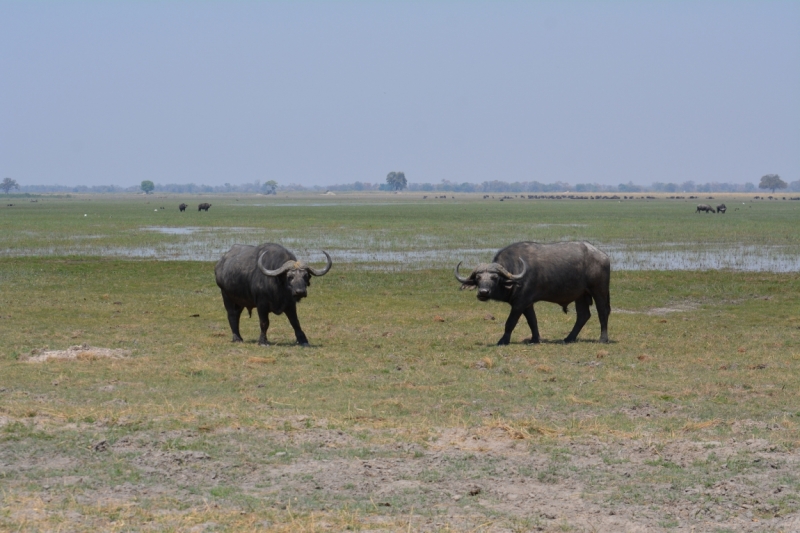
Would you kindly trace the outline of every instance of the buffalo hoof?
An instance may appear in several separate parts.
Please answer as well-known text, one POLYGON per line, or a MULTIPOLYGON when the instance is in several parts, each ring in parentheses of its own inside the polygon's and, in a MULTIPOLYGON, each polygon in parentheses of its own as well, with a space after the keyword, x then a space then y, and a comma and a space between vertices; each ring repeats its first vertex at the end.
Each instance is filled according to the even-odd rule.
POLYGON ((538 338, 530 338, 532 339, 527 339, 526 342, 528 344, 540 344, 540 339, 538 338))
POLYGON ((573 343, 577 341, 577 338, 572 338, 568 337, 563 340, 563 342, 566 344, 573 343))
POLYGON ((310 344, 307 342, 299 342, 301 343, 297 343, 302 347, 305 348, 310 347, 310 344))
POLYGON ((261 346, 270 346, 270 343, 267 341, 263 341, 259 340, 258 345, 261 346))
POLYGON ((241 337, 234 335, 232 339, 232 342, 236 343, 237 342, 243 342, 243 340, 241 337))
POLYGON ((498 341, 497 345, 500 346, 504 346, 509 345, 510 341, 508 339, 502 338, 498 341))

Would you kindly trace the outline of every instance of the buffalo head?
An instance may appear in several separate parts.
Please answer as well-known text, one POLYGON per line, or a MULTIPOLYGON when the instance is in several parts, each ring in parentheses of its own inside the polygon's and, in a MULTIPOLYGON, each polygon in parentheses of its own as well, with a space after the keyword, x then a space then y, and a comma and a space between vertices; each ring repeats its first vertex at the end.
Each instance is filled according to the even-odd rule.
POLYGON ((304 261, 299 261, 291 260, 287 261, 280 267, 274 270, 270 270, 264 267, 262 262, 265 252, 262 252, 258 259, 258 267, 266 276, 277 277, 286 274, 286 285, 291 291, 292 296, 296 302, 307 296, 307 287, 310 286, 310 276, 323 276, 329 271, 332 265, 332 260, 328 253, 323 250, 323 254, 327 257, 327 264, 323 269, 319 270, 310 266, 304 261))
POLYGON ((502 265, 498 263, 480 264, 476 267, 468 277, 463 277, 459 275, 459 268, 462 262, 459 262, 454 271, 456 279, 462 283, 461 289, 469 288, 470 290, 478 288, 477 298, 482 301, 486 301, 490 299, 501 289, 511 289, 517 281, 523 278, 527 270, 527 266, 524 260, 520 256, 519 260, 522 265, 522 271, 517 274, 512 274, 502 265))

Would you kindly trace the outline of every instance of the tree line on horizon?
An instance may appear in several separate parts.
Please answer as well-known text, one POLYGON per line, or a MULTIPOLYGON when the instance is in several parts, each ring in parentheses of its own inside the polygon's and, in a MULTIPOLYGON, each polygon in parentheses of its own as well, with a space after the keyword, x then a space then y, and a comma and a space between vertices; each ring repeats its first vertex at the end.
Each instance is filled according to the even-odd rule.
POLYGON ((510 182, 498 180, 485 181, 481 183, 459 183, 444 179, 439 183, 408 183, 403 172, 391 172, 384 183, 357 182, 324 186, 306 186, 299 184, 280 185, 275 181, 245 183, 236 185, 229 183, 219 186, 189 184, 158 184, 145 179, 140 186, 122 187, 113 185, 91 186, 21 185, 10 178, 5 178, 21 193, 186 193, 190 194, 211 193, 233 193, 274 194, 279 191, 290 192, 299 191, 322 192, 383 191, 442 192, 503 193, 617 193, 656 192, 671 193, 755 192, 759 189, 800 191, 800 180, 787 183, 774 173, 762 177, 758 186, 753 183, 737 184, 722 182, 697 183, 690 181, 671 183, 655 182, 648 186, 637 185, 631 182, 614 185, 605 185, 594 183, 579 183, 575 185, 560 181, 544 183, 538 181, 510 182))

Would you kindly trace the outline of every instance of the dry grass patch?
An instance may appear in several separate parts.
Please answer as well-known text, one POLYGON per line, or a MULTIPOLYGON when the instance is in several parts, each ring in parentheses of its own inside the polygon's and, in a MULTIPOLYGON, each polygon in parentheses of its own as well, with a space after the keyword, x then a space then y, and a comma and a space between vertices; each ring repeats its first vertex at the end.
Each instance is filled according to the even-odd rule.
POLYGON ((480 369, 490 369, 494 367, 494 361, 489 357, 484 357, 479 361, 473 364, 473 368, 480 369))
POLYGON ((517 440, 525 440, 533 438, 534 436, 553 437, 563 433, 562 429, 550 427, 534 419, 522 421, 515 421, 493 420, 489 422, 486 427, 493 429, 499 429, 505 432, 511 438, 517 440))
POLYGON ((260 365, 269 364, 273 364, 277 361, 275 357, 249 357, 246 362, 250 364, 260 365))
POLYGON ((120 359, 125 358, 131 355, 130 350, 93 347, 85 343, 84 344, 72 346, 65 350, 58 350, 36 349, 32 350, 28 356, 20 357, 20 359, 29 363, 41 363, 50 360, 94 361, 100 359, 120 359))
POLYGON ((585 399, 581 399, 575 396, 575 395, 571 395, 567 397, 567 399, 570 403, 580 405, 595 405, 597 402, 590 400, 585 399))

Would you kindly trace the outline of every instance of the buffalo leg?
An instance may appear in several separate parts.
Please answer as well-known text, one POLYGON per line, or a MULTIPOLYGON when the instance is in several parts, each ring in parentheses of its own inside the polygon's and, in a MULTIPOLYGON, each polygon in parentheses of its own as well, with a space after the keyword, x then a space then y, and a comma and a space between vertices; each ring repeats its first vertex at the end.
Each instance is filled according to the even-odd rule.
POLYGON ((233 335, 232 342, 242 342, 243 340, 240 334, 239 327, 240 317, 244 308, 231 300, 223 292, 223 302, 227 312, 228 321, 233 335))
POLYGON ((295 332, 296 338, 298 344, 305 347, 309 346, 308 340, 305 334, 302 330, 297 316, 296 307, 293 306, 286 309, 285 313, 289 321, 295 332))
POLYGON ((258 340, 258 345, 263 346, 269 346, 270 344, 267 338, 267 331, 269 327, 269 310, 259 307, 258 311, 260 327, 260 336, 258 340))
POLYGON ((534 310, 533 305, 532 305, 523 311, 523 315, 524 315, 531 330, 532 335, 530 343, 537 344, 540 342, 540 338, 536 316, 534 310))
POLYGON ((604 343, 608 343, 608 334, 607 330, 608 326, 608 320, 611 312, 610 303, 610 299, 607 292, 604 294, 593 294, 595 304, 601 328, 600 342, 604 343))
POLYGON ((591 300, 591 296, 587 293, 577 299, 575 303, 576 305, 577 317, 576 322, 571 332, 564 340, 565 343, 575 342, 579 333, 588 320, 591 316, 590 310, 591 300))
POLYGON ((512 308, 510 313, 505 324, 505 330, 504 334, 498 342, 497 345, 508 345, 510 342, 511 335, 519 320, 523 312, 524 311, 512 308))

